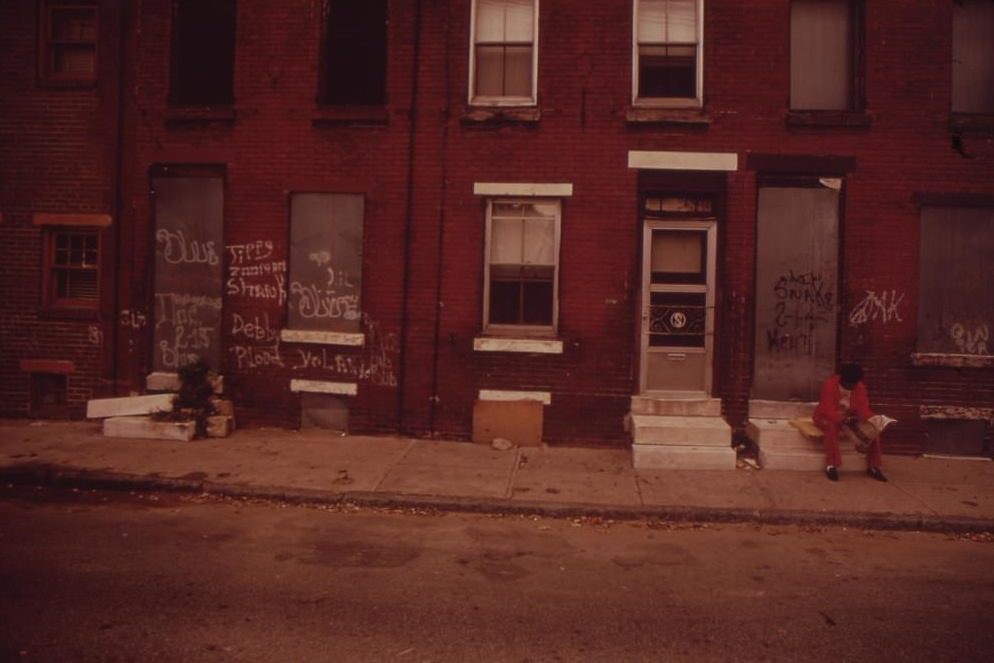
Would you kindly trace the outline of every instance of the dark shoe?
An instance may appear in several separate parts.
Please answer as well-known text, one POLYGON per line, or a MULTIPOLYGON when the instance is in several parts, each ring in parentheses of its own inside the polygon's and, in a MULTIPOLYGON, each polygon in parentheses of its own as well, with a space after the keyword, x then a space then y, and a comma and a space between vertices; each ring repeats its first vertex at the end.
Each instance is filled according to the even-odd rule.
POLYGON ((878 467, 868 467, 866 471, 867 475, 876 480, 883 482, 887 482, 887 478, 878 467))
POLYGON ((838 470, 833 466, 827 466, 825 470, 825 474, 828 479, 836 483, 839 479, 838 470))

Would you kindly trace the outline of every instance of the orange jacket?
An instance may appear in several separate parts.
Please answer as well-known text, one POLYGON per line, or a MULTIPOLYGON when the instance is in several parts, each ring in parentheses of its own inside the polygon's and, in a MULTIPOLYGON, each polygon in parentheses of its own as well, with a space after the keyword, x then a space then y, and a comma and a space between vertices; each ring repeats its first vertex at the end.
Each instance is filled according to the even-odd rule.
MULTIPOLYGON (((839 411, 841 400, 840 376, 836 374, 827 379, 822 385, 819 402, 815 410, 814 417, 829 421, 838 424, 842 424, 843 418, 839 411)), ((849 409, 855 413, 861 422, 875 415, 870 408, 867 390, 862 380, 855 385, 851 392, 849 409)))

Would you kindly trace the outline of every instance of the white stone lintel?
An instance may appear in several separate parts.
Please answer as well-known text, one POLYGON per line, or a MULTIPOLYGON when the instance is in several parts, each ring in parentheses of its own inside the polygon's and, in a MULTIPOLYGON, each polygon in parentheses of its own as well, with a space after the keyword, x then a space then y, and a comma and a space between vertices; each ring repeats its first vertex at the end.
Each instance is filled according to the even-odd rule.
POLYGON ((543 391, 529 391, 501 390, 481 389, 479 392, 479 399, 486 401, 509 401, 532 400, 541 402, 545 405, 551 405, 551 393, 543 391))
POLYGON ((292 379, 290 383, 290 388, 292 392, 324 393, 330 394, 349 395, 353 396, 357 394, 357 383, 323 381, 296 379, 292 379))
POLYGON ((364 346, 365 338, 365 333, 336 332, 326 331, 282 329, 280 333, 280 339, 285 342, 308 343, 316 344, 350 346, 364 346))
POLYGON ((522 339, 495 337, 475 337, 473 346, 475 351, 490 352, 542 353, 547 354, 563 354, 563 344, 561 340, 555 339, 522 339))
POLYGON ((687 152, 675 151, 628 151, 628 167, 635 169, 698 171, 734 171, 738 169, 738 153, 687 152))
POLYGON ((568 197, 573 195, 573 183, 510 183, 474 182, 474 194, 484 196, 518 196, 541 197, 568 197))

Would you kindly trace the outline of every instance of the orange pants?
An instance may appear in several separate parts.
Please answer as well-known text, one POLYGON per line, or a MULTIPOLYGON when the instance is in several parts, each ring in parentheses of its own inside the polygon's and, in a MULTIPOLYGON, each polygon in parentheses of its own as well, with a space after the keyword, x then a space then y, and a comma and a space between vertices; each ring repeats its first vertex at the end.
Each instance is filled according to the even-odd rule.
MULTIPOLYGON (((831 421, 824 417, 816 414, 813 418, 814 423, 823 431, 825 450, 826 465, 840 467, 842 459, 839 444, 839 440, 842 424, 831 421)), ((878 435, 870 444, 866 456, 867 467, 882 467, 882 456, 880 440, 878 435)))

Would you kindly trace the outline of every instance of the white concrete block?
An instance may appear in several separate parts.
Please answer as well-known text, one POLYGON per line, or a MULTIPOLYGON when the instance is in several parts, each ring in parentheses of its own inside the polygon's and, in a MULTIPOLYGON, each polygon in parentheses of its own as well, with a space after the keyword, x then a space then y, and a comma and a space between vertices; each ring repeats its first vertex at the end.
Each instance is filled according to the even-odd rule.
POLYGON ((100 418, 135 415, 144 415, 153 413, 172 410, 172 394, 153 394, 149 395, 101 399, 94 399, 87 402, 87 418, 100 418))
POLYGON ((723 447, 731 449, 731 427, 722 417, 688 417, 674 416, 632 415, 634 444, 723 447))
POLYGON ((229 436, 234 428, 234 422, 233 417, 224 415, 214 415, 207 418, 207 437, 214 438, 221 438, 229 436))
POLYGON ((671 397, 633 396, 631 400, 631 413, 638 415, 721 417, 721 400, 716 398, 692 397, 671 397))
POLYGON ((736 470, 736 452, 730 447, 670 446, 634 444, 632 448, 633 456, 633 464, 636 469, 647 469, 736 470))
POLYGON ((103 434, 109 437, 147 439, 156 439, 189 441, 194 438, 196 431, 196 422, 183 422, 156 421, 146 417, 113 417, 105 420, 103 427, 103 434))

